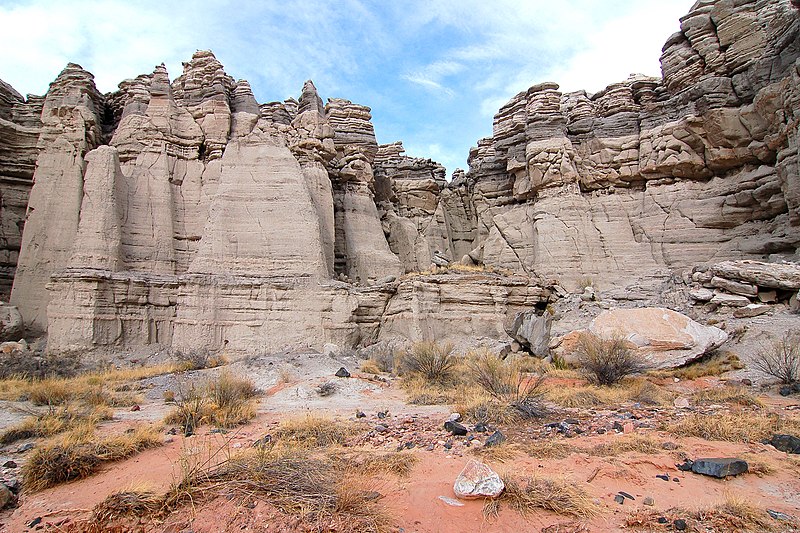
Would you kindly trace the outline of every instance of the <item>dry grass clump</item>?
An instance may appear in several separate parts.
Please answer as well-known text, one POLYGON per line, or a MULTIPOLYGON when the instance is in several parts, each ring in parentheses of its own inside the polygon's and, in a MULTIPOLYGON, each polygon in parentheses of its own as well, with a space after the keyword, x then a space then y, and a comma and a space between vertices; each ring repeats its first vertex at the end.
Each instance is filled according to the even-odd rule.
POLYGON ((514 362, 508 363, 496 355, 485 351, 469 356, 467 366, 475 382, 496 401, 514 411, 523 418, 542 417, 546 412, 543 402, 545 375, 529 375, 521 370, 519 363, 514 362))
POLYGON ((757 413, 745 412, 736 412, 734 413, 718 413, 712 416, 699 413, 693 413, 666 427, 667 431, 679 437, 698 437, 708 440, 739 442, 757 442, 770 438, 774 433, 800 431, 800 421, 781 417, 773 414, 766 415, 757 413))
POLYGON ((482 390, 467 391, 452 404, 455 411, 461 414, 466 421, 474 423, 497 424, 506 424, 518 422, 520 418, 519 413, 514 409, 510 409, 508 405, 497 401, 482 390))
POLYGON ((303 417, 293 418, 282 421, 275 435, 277 442, 290 447, 305 448, 321 448, 340 445, 344 444, 347 437, 353 434, 354 428, 348 423, 320 416, 308 415, 303 417))
POLYGON ((420 375, 426 382, 433 384, 443 384, 451 381, 457 362, 456 358, 453 354, 453 344, 440 345, 432 341, 422 341, 416 343, 402 354, 400 360, 400 368, 404 373, 420 375))
POLYGON ((389 371, 391 370, 383 370, 376 359, 368 359, 362 361, 360 365, 360 372, 368 374, 380 374, 380 373, 389 371))
POLYGON ((217 367, 226 364, 227 360, 224 355, 212 354, 206 347, 189 351, 190 352, 174 351, 173 356, 177 362, 178 369, 184 371, 198 370, 217 367))
POLYGON ((585 451, 590 455, 604 457, 617 456, 627 453, 658 454, 664 451, 659 441, 650 436, 638 435, 621 437, 605 442, 596 445, 585 451))
POLYGON ((673 395, 667 391, 645 379, 639 378, 629 378, 623 380, 615 386, 607 387, 602 387, 595 385, 582 385, 574 387, 564 386, 548 387, 545 392, 546 399, 562 407, 575 408, 588 408, 609 405, 618 405, 625 402, 636 402, 646 405, 666 405, 672 403, 673 395))
POLYGON ((741 458, 745 460, 748 464, 748 473, 754 474, 760 477, 768 476, 776 472, 777 470, 773 463, 767 460, 763 457, 752 453, 741 454, 741 458))
POLYGON ((178 387, 178 391, 172 395, 176 408, 166 419, 166 423, 176 423, 182 427, 185 434, 191 434, 198 426, 209 423, 221 428, 231 428, 245 423, 255 417, 257 412, 255 399, 260 393, 249 379, 238 377, 228 371, 223 371, 214 379, 200 385, 192 383, 178 387))
POLYGON ((590 495, 575 482, 563 478, 534 476, 526 479, 520 479, 507 475, 502 475, 506 490, 497 499, 488 501, 484 508, 484 513, 489 515, 498 513, 500 504, 506 503, 522 515, 528 515, 536 509, 544 509, 558 514, 581 518, 589 518, 599 513, 600 509, 593 501, 590 495))
POLYGON ((647 369, 646 361, 631 349, 628 342, 621 338, 603 339, 590 334, 582 334, 578 340, 576 355, 579 367, 585 374, 590 381, 601 386, 609 386, 618 383, 624 378, 630 375, 642 372, 647 369))
POLYGON ((698 404, 733 404, 745 407, 764 407, 764 403, 743 387, 737 386, 721 386, 699 391, 692 395, 693 401, 698 404))
POLYGON ((475 446, 471 447, 469 453, 476 456, 480 457, 484 462, 488 461, 504 463, 517 457, 521 451, 520 445, 504 442, 500 444, 492 446, 475 446))
POLYGON ((648 373, 655 377, 668 378, 672 378, 676 377, 683 380, 691 380, 707 376, 718 376, 730 371, 744 368, 744 365, 735 353, 728 351, 722 351, 718 350, 685 366, 669 370, 655 370, 648 373))
POLYGON ((285 513, 297 516, 310 525, 310 530, 388 531, 390 519, 380 503, 371 497, 368 483, 360 478, 344 475, 334 462, 327 458, 301 451, 275 448, 271 450, 248 450, 207 471, 197 473, 174 486, 164 499, 164 509, 171 512, 186 503, 195 502, 205 497, 222 493, 263 498, 285 513))
POLYGON ((91 515, 87 519, 74 523, 77 530, 83 533, 92 533, 138 531, 139 528, 132 527, 131 521, 138 521, 143 518, 152 516, 160 510, 163 502, 163 497, 148 489, 131 488, 110 495, 92 509, 91 515))
POLYGON ((561 440, 550 438, 532 441, 524 447, 524 451, 530 456, 539 459, 561 459, 565 458, 579 450, 573 446, 561 440))
POLYGON ((348 452, 341 450, 335 450, 330 457, 348 470, 357 472, 361 474, 374 475, 387 473, 403 478, 409 477, 419 460, 417 455, 407 452, 374 453, 366 452, 348 452))
POLYGON ((664 529, 663 525, 657 522, 658 518, 664 516, 671 523, 678 518, 686 519, 688 531, 728 531, 760 533, 774 531, 795 531, 798 524, 796 520, 792 522, 779 522, 771 518, 765 510, 755 507, 743 498, 727 493, 724 500, 720 503, 711 507, 691 510, 686 509, 674 508, 665 511, 661 510, 639 510, 628 516, 625 521, 625 526, 635 530, 655 531, 664 529))
POLYGON ((18 424, 11 427, 0 433, 0 444, 6 445, 20 440, 36 438, 46 438, 83 426, 93 427, 101 421, 111 419, 113 413, 106 407, 83 408, 71 405, 51 408, 46 412, 28 417, 18 424))
POLYGON ((766 374, 777 379, 783 384, 791 384, 800 380, 800 337, 796 334, 790 334, 787 338, 772 345, 771 347, 762 349, 755 357, 753 361, 753 366, 757 369, 766 374))
POLYGON ((96 439, 91 431, 74 432, 35 449, 22 469, 23 485, 29 491, 36 492, 61 483, 90 476, 104 463, 129 457, 145 449, 161 445, 163 440, 157 429, 151 426, 139 426, 130 432, 103 439, 96 439))

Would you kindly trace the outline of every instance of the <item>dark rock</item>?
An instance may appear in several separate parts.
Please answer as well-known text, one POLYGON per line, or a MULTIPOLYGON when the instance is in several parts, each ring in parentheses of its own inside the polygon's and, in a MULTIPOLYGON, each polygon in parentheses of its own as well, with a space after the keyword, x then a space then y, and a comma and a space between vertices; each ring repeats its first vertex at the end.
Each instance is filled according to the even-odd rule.
POLYGON ((506 438, 504 434, 498 430, 493 433, 487 440, 485 444, 488 447, 500 445, 506 441, 506 438))
POLYGON ((751 380, 747 378, 743 378, 741 381, 742 385, 747 386, 752 386, 752 380, 751 380))
POLYGON ((31 442, 22 445, 18 448, 17 452, 19 453, 23 453, 28 451, 34 448, 35 444, 31 442))
POLYGON ((268 434, 253 442, 252 447, 257 448, 263 448, 270 444, 272 442, 272 438, 271 434, 268 434))
POLYGON ((445 442, 444 447, 444 448, 449 450, 452 449, 453 444, 451 440, 450 442, 449 440, 445 442))
POLYGON ((385 426, 381 424, 379 424, 374 427, 375 431, 379 433, 385 433, 388 431, 388 427, 385 426))
POLYGON ((608 431, 604 428, 601 428, 597 429, 597 434, 604 434, 608 431))
POLYGON ((384 497, 380 492, 374 491, 369 491, 362 494, 362 497, 364 501, 375 501, 380 499, 384 497))
POLYGON ((222 428, 214 428, 208 433, 213 434, 227 434, 228 432, 226 429, 222 428))
POLYGON ((388 411, 380 411, 377 413, 377 417, 380 419, 385 419, 388 415, 388 411))
POLYGON ((10 505, 14 500, 14 496, 12 492, 9 488, 2 484, 0 484, 0 510, 10 505))
POLYGON ((133 405, 130 410, 133 412, 136 412, 141 410, 141 407, 138 405, 133 405))
POLYGON ((784 513, 779 512, 771 509, 767 509, 767 513, 775 520, 791 522, 795 520, 793 517, 784 513))
POLYGON ((351 375, 349 371, 344 367, 340 367, 340 368, 335 374, 336 377, 343 378, 347 378, 351 377, 351 375))
POLYGON ((662 443, 662 449, 667 450, 674 450, 678 449, 679 445, 675 443, 670 441, 666 441, 662 443))
POLYGON ((612 428, 613 429, 620 432, 624 431, 624 426, 618 421, 614 421, 612 428))
POLYGON ((367 415, 363 412, 359 410, 357 410, 355 414, 355 417, 358 419, 367 417, 365 416, 367 415))
POLYGON ((676 464, 676 468, 681 471, 688 472, 688 471, 692 471, 693 463, 690 459, 686 459, 683 464, 676 464))
POLYGON ((746 461, 734 458, 706 458, 695 460, 692 465, 691 471, 698 474, 706 475, 718 478, 724 478, 730 476, 734 476, 748 472, 748 465, 746 461))
POLYGON ((683 519, 677 519, 673 522, 673 526, 676 531, 685 531, 687 528, 687 524, 685 520, 683 519))
POLYGON ((667 518, 662 516, 657 519, 657 522, 660 524, 664 524, 668 523, 668 519, 667 518))
POLYGON ((800 454, 800 438, 792 435, 778 434, 774 434, 769 442, 774 447, 778 450, 781 451, 793 454, 800 454))
POLYGON ((32 521, 28 523, 28 527, 31 528, 32 528, 38 525, 42 522, 42 517, 37 517, 32 520, 32 521))
POLYGON ((4 468, 9 468, 14 469, 12 468, 17 468, 18 466, 16 462, 12 460, 7 460, 3 465, 4 468))
POLYGON ((628 493, 623 491, 619 491, 618 494, 633 501, 635 501, 635 498, 631 495, 628 493))
POLYGON ((659 479, 661 479, 665 481, 669 481, 670 480, 670 476, 665 474, 666 475, 656 475, 655 477, 659 479))
POLYGON ((448 431, 457 436, 463 436, 467 435, 468 431, 466 427, 457 422, 447 421, 444 424, 444 428, 448 431))
POLYGON ((580 423, 580 421, 576 419, 568 418, 563 421, 564 423, 574 425, 579 425, 580 423))
POLYGON ((177 435, 178 431, 179 430, 175 427, 171 427, 166 433, 169 435, 177 435))
POLYGON ((614 498, 614 501, 621 505, 624 504, 625 498, 621 494, 617 494, 614 498))
POLYGON ((474 431, 477 432, 484 433, 489 431, 489 429, 484 423, 480 422, 474 426, 474 431))
POLYGON ((779 394, 782 396, 788 396, 794 394, 800 393, 800 383, 792 383, 794 384, 786 385, 782 386, 779 390, 779 394))
POLYGON ((676 477, 671 479, 673 480, 672 481, 676 483, 679 483, 680 481, 680 479, 676 477))

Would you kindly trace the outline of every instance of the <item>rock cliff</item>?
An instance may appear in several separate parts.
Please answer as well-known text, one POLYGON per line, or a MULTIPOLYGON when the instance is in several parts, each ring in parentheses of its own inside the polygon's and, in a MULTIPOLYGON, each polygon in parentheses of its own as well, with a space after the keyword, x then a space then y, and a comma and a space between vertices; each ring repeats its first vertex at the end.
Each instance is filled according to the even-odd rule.
POLYGON ((173 81, 163 64, 103 96, 96 90, 91 73, 70 63, 42 96, 24 98, 0 82, 0 293, 13 281, 12 298, 29 328, 47 330, 50 351, 155 345, 247 351, 334 343, 350 346, 399 337, 414 339, 481 337, 509 340, 503 327, 518 311, 544 308, 556 292, 587 282, 610 289, 692 275, 702 265, 796 257, 800 243, 800 174, 797 138, 800 117, 800 16, 789 0, 699 0, 663 48, 661 78, 633 76, 598 93, 562 93, 555 83, 541 83, 515 96, 495 115, 492 137, 480 140, 469 154, 469 171, 456 171, 448 182, 443 167, 432 160, 407 157, 400 142, 378 145, 368 107, 335 97, 323 102, 313 82, 305 82, 298 100, 258 104, 247 81, 231 78, 210 51, 197 52, 173 81))

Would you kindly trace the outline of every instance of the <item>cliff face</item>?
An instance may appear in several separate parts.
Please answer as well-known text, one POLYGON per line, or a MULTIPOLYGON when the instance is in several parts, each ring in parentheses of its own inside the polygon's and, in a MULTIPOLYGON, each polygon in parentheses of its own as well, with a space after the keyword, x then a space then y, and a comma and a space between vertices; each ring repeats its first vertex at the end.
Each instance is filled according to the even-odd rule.
POLYGON ((788 0, 699 1, 663 49, 663 79, 634 77, 595 94, 559 92, 557 84, 539 84, 515 96, 494 118, 494 133, 470 152, 470 170, 446 181, 444 167, 430 160, 405 157, 401 143, 378 145, 368 108, 339 98, 323 102, 312 82, 304 84, 299 100, 258 104, 247 82, 229 77, 211 52, 197 52, 173 82, 164 67, 120 84, 119 91, 101 96, 88 72, 71 63, 52 84, 45 98, 24 98, 0 83, 0 190, 3 196, 0 253, 0 290, 15 274, 12 298, 29 326, 48 331, 48 348, 55 351, 154 344, 250 350, 334 342, 349 346, 385 338, 504 337, 503 322, 522 309, 545 306, 551 295, 542 279, 559 280, 568 288, 587 276, 608 287, 661 277, 712 261, 796 253, 800 240, 800 185, 797 138, 800 109, 800 18, 788 0), (491 273, 408 275, 450 261, 509 271, 507 275, 491 273), (25 232, 19 236, 26 204, 25 232))

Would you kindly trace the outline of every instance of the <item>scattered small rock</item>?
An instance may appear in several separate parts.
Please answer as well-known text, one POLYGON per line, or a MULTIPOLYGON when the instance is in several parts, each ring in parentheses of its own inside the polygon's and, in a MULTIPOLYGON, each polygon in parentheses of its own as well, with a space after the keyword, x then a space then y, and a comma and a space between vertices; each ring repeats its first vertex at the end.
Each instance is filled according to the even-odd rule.
POLYGON ((335 374, 336 377, 343 378, 347 378, 351 377, 351 375, 349 371, 344 367, 340 367, 340 368, 335 374))
POLYGON ((676 468, 681 471, 688 472, 688 471, 692 471, 693 461, 689 459, 685 459, 685 461, 684 462, 680 464, 676 464, 676 468))
POLYGON ((771 509, 767 509, 767 513, 774 519, 781 521, 785 521, 790 522, 794 521, 793 517, 784 513, 776 511, 771 509))
POLYGON ((28 527, 31 528, 32 528, 38 525, 42 522, 42 517, 37 517, 32 520, 32 521, 28 523, 28 527))
POLYGON ((18 466, 16 462, 12 460, 7 460, 2 466, 5 468, 12 468, 10 469, 17 468, 17 466, 18 466))
POLYGON ((794 454, 800 454, 800 438, 792 435, 780 434, 774 434, 770 440, 769 443, 778 450, 784 452, 794 454))
POLYGON ((677 450, 679 447, 679 445, 673 442, 670 441, 666 441, 661 444, 662 449, 667 450, 677 450))
POLYGON ((453 422, 448 420, 444 424, 444 429, 450 432, 454 435, 459 436, 463 436, 467 435, 468 431, 466 427, 461 424, 457 422, 453 422))
POLYGON ((474 431, 477 432, 484 433, 489 431, 489 428, 482 422, 480 422, 474 426, 474 431))
POLYGON ((448 496, 439 496, 438 499, 442 501, 446 504, 451 506, 460 507, 465 505, 465 504, 455 499, 447 497, 448 496))
POLYGON ((379 433, 384 433, 388 432, 388 427, 384 426, 386 425, 379 424, 374 427, 375 431, 379 433))
POLYGON ((13 502, 14 496, 10 489, 3 484, 0 484, 0 509, 4 508, 13 502))
POLYGON ((358 419, 367 417, 366 416, 366 415, 363 411, 357 410, 355 414, 355 417, 358 419))
POLYGON ((614 501, 617 503, 621 505, 624 504, 625 500, 625 497, 620 494, 617 494, 616 496, 615 494, 614 501))
POLYGON ((670 481, 670 476, 666 474, 662 475, 656 475, 655 477, 659 479, 661 479, 665 481, 670 481))
POLYGON ((130 410, 133 412, 136 412, 141 410, 141 407, 138 405, 133 405, 130 410))
POLYGON ((487 465, 474 460, 470 460, 458 476, 454 484, 454 491, 457 497, 464 499, 489 498, 494 498, 500 495, 504 488, 504 484, 499 475, 495 472, 487 465))
POLYGON ((668 519, 667 518, 662 516, 657 519, 657 522, 660 524, 664 524, 668 523, 668 519))
POLYGON ((460 422, 462 418, 461 414, 459 413, 455 412, 451 414, 450 414, 448 418, 448 421, 453 422, 460 422))
POLYGON ((648 506, 654 506, 654 500, 653 498, 648 496, 643 501, 643 505, 648 506))
POLYGON ((691 471, 695 473, 705 475, 722 479, 729 476, 734 476, 748 472, 748 465, 746 461, 734 458, 707 458, 703 459, 698 459, 694 461, 691 467, 691 471))
POLYGON ((673 523, 673 527, 674 527, 676 531, 685 531, 687 528, 687 524, 685 520, 683 519, 676 519, 673 523))
POLYGON ((784 397, 789 396, 793 394, 800 393, 800 383, 794 383, 794 384, 782 386, 779 390, 779 394, 784 397))
POLYGON ((17 450, 18 453, 23 453, 28 451, 34 448, 35 444, 31 442, 23 444, 17 450))
POLYGON ((388 415, 388 410, 386 411, 380 411, 377 413, 377 417, 380 419, 385 419, 388 415))
POLYGON ((365 501, 376 501, 384 497, 380 492, 374 491, 363 492, 362 496, 365 501))
POLYGON ((487 440, 485 444, 486 447, 498 446, 506 441, 506 438, 504 434, 498 430, 493 433, 487 440))
POLYGON ((631 495, 628 493, 623 491, 619 491, 618 494, 624 497, 633 501, 635 501, 635 498, 631 495))

